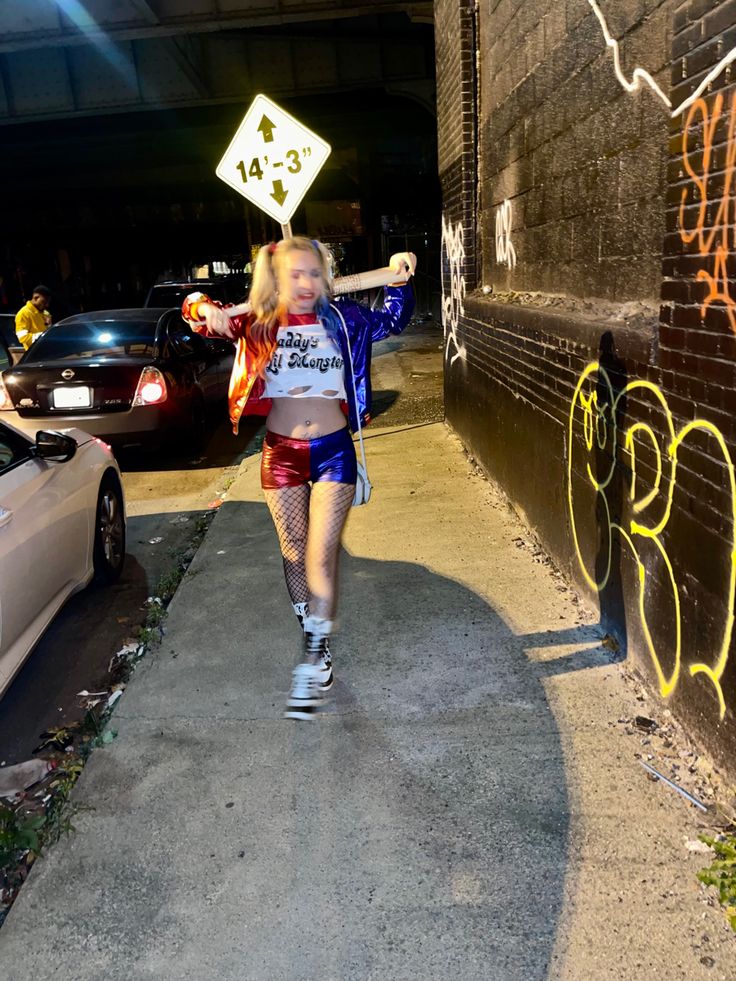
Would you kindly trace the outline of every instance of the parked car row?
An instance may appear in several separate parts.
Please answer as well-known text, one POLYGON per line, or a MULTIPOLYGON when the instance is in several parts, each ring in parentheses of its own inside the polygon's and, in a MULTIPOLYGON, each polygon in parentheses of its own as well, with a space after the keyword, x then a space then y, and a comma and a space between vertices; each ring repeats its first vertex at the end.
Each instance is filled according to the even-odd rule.
POLYGON ((187 291, 176 297, 174 310, 167 306, 82 313, 55 323, 24 352, 17 343, 11 315, 0 315, 0 697, 58 611, 71 595, 87 586, 93 578, 109 583, 120 575, 125 558, 126 522, 121 474, 111 447, 164 445, 175 438, 194 451, 204 442, 206 409, 218 402, 224 409, 234 354, 231 342, 201 338, 180 316, 180 303, 192 284, 179 284, 187 291))
MULTIPOLYGON (((59 609, 71 595, 87 586, 94 577, 107 584, 116 580, 122 571, 125 556, 126 524, 121 475, 110 447, 86 433, 74 428, 63 433, 39 431, 33 439, 0 420, 0 696, 4 692, 59 609)), ((0 342, 0 360, 9 357, 6 346, 0 342)))
POLYGON ((241 303, 246 299, 250 288, 250 276, 228 275, 205 280, 201 279, 194 281, 167 281, 155 284, 150 289, 144 304, 145 307, 181 307, 185 297, 196 290, 206 294, 212 299, 224 303, 241 303))
POLYGON ((156 447, 176 437, 192 449, 200 448, 205 435, 206 413, 211 404, 225 402, 234 355, 231 342, 202 338, 183 320, 178 309, 142 308, 82 313, 58 322, 39 338, 13 367, 3 372, 0 381, 0 418, 33 437, 38 428, 77 427, 118 447, 137 446, 156 447))

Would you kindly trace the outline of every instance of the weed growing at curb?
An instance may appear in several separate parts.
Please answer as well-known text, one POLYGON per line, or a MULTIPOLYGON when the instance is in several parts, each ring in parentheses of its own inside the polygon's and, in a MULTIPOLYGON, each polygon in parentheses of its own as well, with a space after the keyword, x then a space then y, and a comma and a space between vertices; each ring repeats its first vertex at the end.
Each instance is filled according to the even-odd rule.
POLYGON ((41 836, 41 849, 54 845, 64 836, 76 830, 73 823, 74 818, 82 812, 92 810, 86 805, 77 804, 70 799, 71 792, 84 766, 85 760, 81 757, 71 756, 63 761, 62 765, 55 771, 54 779, 47 786, 52 795, 46 814, 41 836))
POLYGON ((84 758, 66 753, 57 766, 43 782, 41 795, 31 799, 22 798, 18 805, 0 803, 0 926, 36 859, 61 839, 75 830, 74 820, 78 814, 92 809, 71 800, 71 792, 84 765, 84 758))
POLYGON ((698 879, 706 885, 715 887, 718 891, 720 904, 723 907, 732 929, 736 932, 736 835, 730 834, 715 838, 705 835, 699 835, 700 840, 712 848, 717 857, 710 866, 697 873, 698 879))
POLYGON ((40 832, 45 820, 44 815, 31 815, 23 813, 2 805, 0 809, 0 867, 4 868, 9 867, 19 862, 24 852, 40 853, 41 843, 40 832))
POLYGON ((159 644, 164 632, 164 623, 168 613, 167 607, 185 576, 194 574, 188 571, 191 562, 214 516, 214 512, 197 518, 193 539, 183 551, 172 551, 174 566, 169 572, 162 574, 154 587, 152 595, 146 603, 146 616, 144 622, 138 629, 136 637, 140 644, 147 650, 159 644))

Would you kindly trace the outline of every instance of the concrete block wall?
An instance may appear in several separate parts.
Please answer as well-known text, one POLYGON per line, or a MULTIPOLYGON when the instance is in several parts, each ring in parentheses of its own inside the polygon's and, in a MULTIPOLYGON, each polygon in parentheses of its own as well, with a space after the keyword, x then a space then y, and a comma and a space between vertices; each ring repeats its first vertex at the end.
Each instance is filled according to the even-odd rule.
MULTIPOLYGON (((514 0, 497 0, 479 19, 481 225, 484 242, 494 242, 498 222, 509 231, 517 263, 498 261, 496 247, 483 250, 483 281, 498 290, 541 290, 619 299, 658 298, 664 218, 661 190, 665 164, 661 149, 667 138, 667 118, 660 101, 648 88, 633 100, 617 81, 599 21, 587 0, 538 0, 532 4, 514 0)), ((620 40, 622 69, 629 77, 636 64, 644 63, 654 78, 667 86, 671 3, 666 0, 620 0, 601 3, 611 31, 620 40)))
POLYGON ((736 177, 736 68, 724 64, 736 44, 736 0, 495 0, 476 6, 449 0, 436 0, 439 144, 445 227, 452 226, 443 250, 447 419, 488 472, 501 483, 560 564, 598 604, 605 629, 613 630, 660 697, 728 770, 735 771, 736 656, 732 635, 736 582, 734 559, 736 508, 734 408, 736 404, 736 177), (457 125, 473 91, 477 125, 457 125), (467 72, 459 85, 448 50, 467 72), (462 16, 473 21, 461 32, 462 16))

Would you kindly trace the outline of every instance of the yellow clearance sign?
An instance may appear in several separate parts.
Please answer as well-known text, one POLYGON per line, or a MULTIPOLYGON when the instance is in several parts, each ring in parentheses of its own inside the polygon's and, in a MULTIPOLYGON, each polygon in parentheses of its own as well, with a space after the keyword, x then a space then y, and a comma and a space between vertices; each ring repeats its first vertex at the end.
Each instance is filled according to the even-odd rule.
POLYGON ((287 224, 331 152, 330 145, 265 96, 259 93, 255 98, 216 169, 218 177, 281 224, 287 224))

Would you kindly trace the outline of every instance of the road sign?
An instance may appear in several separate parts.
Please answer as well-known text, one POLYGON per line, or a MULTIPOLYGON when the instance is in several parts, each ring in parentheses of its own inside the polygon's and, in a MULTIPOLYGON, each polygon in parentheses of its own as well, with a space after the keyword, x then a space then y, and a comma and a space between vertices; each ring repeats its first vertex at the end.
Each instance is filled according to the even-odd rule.
POLYGON ((217 176, 281 224, 286 225, 331 152, 331 146, 264 95, 257 95, 247 112, 236 133, 216 169, 217 176))

